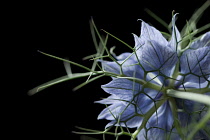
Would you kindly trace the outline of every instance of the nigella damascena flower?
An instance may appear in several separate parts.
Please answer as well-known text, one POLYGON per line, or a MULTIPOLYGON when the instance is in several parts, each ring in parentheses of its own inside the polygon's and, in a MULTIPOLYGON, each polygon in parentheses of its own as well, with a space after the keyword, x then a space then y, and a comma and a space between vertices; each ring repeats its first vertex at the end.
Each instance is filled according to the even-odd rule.
MULTIPOLYGON (((135 51, 131 53, 127 52, 116 57, 117 62, 107 61, 101 61, 104 71, 121 75, 119 76, 113 76, 111 82, 102 86, 104 91, 111 95, 107 98, 96 102, 99 103, 109 105, 99 114, 98 119, 105 119, 110 120, 106 127, 119 126, 130 128, 139 128, 143 126, 138 133, 137 140, 142 140, 146 139, 157 140, 171 139, 176 140, 181 138, 175 126, 175 120, 173 114, 173 107, 171 106, 170 99, 175 102, 177 109, 177 117, 178 121, 182 127, 186 127, 193 121, 200 120, 204 113, 205 115, 204 105, 193 102, 194 101, 173 98, 167 96, 163 89, 183 90, 194 89, 209 88, 210 73, 210 32, 208 32, 198 39, 188 45, 186 50, 180 49, 182 39, 180 34, 175 25, 175 15, 172 19, 173 30, 172 31, 171 39, 168 41, 164 38, 161 32, 143 21, 141 25, 141 33, 139 37, 134 34, 135 46, 135 51), (159 102, 164 99, 166 100, 154 111, 145 123, 144 116, 159 102), (142 80, 155 86, 159 87, 159 89, 146 86, 137 80, 142 80), (202 109, 204 109, 199 113, 195 113, 202 109)), ((196 138, 207 138, 207 137, 204 131, 199 131, 196 136, 196 138)), ((208 95, 210 93, 203 93, 208 95)))

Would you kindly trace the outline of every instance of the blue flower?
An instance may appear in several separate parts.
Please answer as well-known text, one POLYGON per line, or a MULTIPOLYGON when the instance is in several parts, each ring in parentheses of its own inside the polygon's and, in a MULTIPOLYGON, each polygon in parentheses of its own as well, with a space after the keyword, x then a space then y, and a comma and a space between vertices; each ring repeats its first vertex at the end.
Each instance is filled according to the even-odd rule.
MULTIPOLYGON (((112 81, 102 86, 102 89, 111 95, 107 98, 95 103, 99 103, 109 105, 99 114, 98 119, 105 119, 110 121, 106 126, 106 128, 113 126, 120 126, 130 128, 140 128, 144 120, 144 116, 161 100, 166 99, 148 119, 145 126, 140 131, 137 136, 138 140, 143 140, 147 139, 158 140, 171 139, 176 140, 181 138, 174 126, 173 108, 171 107, 169 99, 173 97, 168 97, 162 89, 184 90, 191 89, 198 89, 208 87, 209 89, 210 71, 210 32, 208 32, 195 41, 189 44, 185 50, 181 49, 181 44, 182 38, 175 24, 175 15, 172 19, 172 33, 171 38, 169 41, 164 38, 161 32, 143 21, 141 25, 141 36, 134 35, 135 45, 135 51, 131 53, 127 52, 116 57, 117 63, 113 61, 101 61, 103 68, 105 72, 113 73, 112 81), (160 87, 158 90, 146 86, 135 80, 138 79, 160 87), (114 74, 119 75, 121 76, 115 76, 114 74)), ((177 107, 180 112, 178 112, 178 118, 181 126, 185 127, 195 119, 199 121, 202 116, 201 114, 195 112, 205 107, 201 104, 197 104, 193 101, 174 98, 177 107)), ((198 138, 208 138, 204 131, 199 131, 196 136, 198 138)), ((209 95, 210 93, 204 93, 209 95)))

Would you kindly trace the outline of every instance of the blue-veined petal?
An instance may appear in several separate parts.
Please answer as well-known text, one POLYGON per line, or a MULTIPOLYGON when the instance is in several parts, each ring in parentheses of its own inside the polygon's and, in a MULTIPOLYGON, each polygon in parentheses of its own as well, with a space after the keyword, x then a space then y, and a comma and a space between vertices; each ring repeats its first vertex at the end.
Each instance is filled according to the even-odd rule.
MULTIPOLYGON (((150 110, 155 104, 155 102, 154 101, 159 99, 162 95, 162 93, 160 93, 157 91, 149 89, 144 89, 144 93, 137 93, 135 96, 132 92, 131 94, 125 93, 126 91, 123 90, 121 91, 122 95, 121 94, 117 94, 115 102, 112 102, 113 104, 102 111, 99 116, 99 119, 104 119, 111 120, 111 122, 107 124, 106 128, 107 127, 115 125, 116 126, 122 126, 131 128, 138 127, 141 125, 142 120, 142 116, 150 110), (123 93, 128 94, 124 96, 123 97, 123 93), (120 100, 119 98, 118 96, 120 96, 120 100)), ((106 100, 104 98, 103 102, 104 104, 106 100)), ((112 93, 111 97, 113 95, 112 93)), ((109 103, 111 102, 106 102, 109 103)))
POLYGON ((140 38, 142 38, 146 40, 150 40, 148 41, 152 40, 157 42, 161 45, 165 45, 168 44, 167 40, 164 38, 160 31, 159 31, 153 27, 143 21, 142 20, 141 28, 141 32, 140 36, 141 34, 140 38))
MULTIPOLYGON (((138 51, 137 49, 137 54, 139 58, 140 62, 146 71, 157 71, 157 73, 160 73, 169 77, 170 76, 171 76, 173 68, 175 65, 178 59, 177 54, 172 48, 166 46, 162 46, 162 45, 154 41, 147 41, 138 51)), ((160 82, 163 82, 163 78, 158 78, 162 81, 160 82)))
MULTIPOLYGON (((200 83, 186 82, 180 85, 178 85, 180 86, 176 88, 180 89, 184 89, 189 88, 189 89, 196 88, 194 89, 206 88, 209 82, 208 81, 204 81, 206 82, 200 83)), ((209 80, 210 82, 210 79, 209 80)))
POLYGON ((111 61, 113 62, 103 60, 99 61, 102 63, 102 67, 104 71, 111 72, 111 73, 120 74, 120 65, 115 62, 111 61))
MULTIPOLYGON (((144 89, 144 93, 140 93, 136 94, 134 98, 127 104, 125 110, 124 109, 120 117, 120 123, 121 121, 120 125, 123 126, 131 128, 138 127, 141 125, 143 117, 142 116, 148 112, 155 104, 155 102, 153 101, 160 99, 160 98, 162 95, 162 93, 160 93, 157 91, 149 89, 144 89)), ((116 121, 111 121, 109 125, 113 124, 116 121)), ((119 125, 120 124, 115 124, 115 125, 119 125)))
POLYGON ((132 128, 139 126, 141 122, 142 118, 140 116, 136 116, 136 110, 134 105, 130 103, 131 104, 126 104, 126 105, 121 102, 117 100, 116 100, 114 104, 111 105, 106 108, 99 114, 98 119, 104 119, 111 120, 111 122, 106 125, 106 128, 110 126, 122 126, 132 128))
POLYGON ((126 105, 122 104, 123 108, 121 108, 121 111, 116 118, 106 125, 106 128, 112 126, 121 126, 130 128, 134 128, 138 127, 141 123, 142 121, 142 117, 140 115, 136 115, 136 111, 135 107, 136 108, 133 104, 129 104, 125 106, 126 105))
MULTIPOLYGON (((194 121, 198 122, 202 119, 205 114, 206 116, 206 111, 204 111, 205 107, 205 105, 194 101, 188 100, 177 99, 176 102, 177 102, 177 106, 180 111, 179 113, 178 111, 178 118, 183 128, 184 126, 186 131, 186 132, 190 133, 192 130, 192 128, 191 123, 196 122, 194 121)), ((208 139, 208 137, 202 129, 199 132, 198 131, 194 137, 194 140, 201 139, 208 139)), ((205 125, 208 125, 210 128, 210 121, 205 125)), ((209 95, 209 93, 205 94, 208 95, 209 95)))
POLYGON ((191 44, 190 49, 196 49, 204 47, 210 46, 210 32, 205 33, 204 36, 203 34, 201 38, 195 41, 191 44))
POLYGON ((102 89, 106 92, 110 94, 113 94, 119 97, 120 99, 126 101, 124 102, 128 101, 128 102, 132 100, 133 99, 135 94, 139 93, 141 90, 141 85, 137 83, 134 83, 133 81, 125 79, 113 79, 112 81, 107 84, 103 85, 102 84, 102 89))
POLYGON ((144 79, 143 78, 144 73, 140 65, 137 64, 137 60, 134 55, 132 55, 128 53, 124 53, 122 54, 116 58, 121 59, 122 59, 122 60, 115 62, 105 61, 101 61, 103 69, 103 70, 117 74, 121 75, 122 74, 129 77, 135 77, 140 79, 144 79), (126 57, 127 56, 129 57, 126 57))
POLYGON ((104 119, 111 120, 115 120, 115 118, 117 118, 122 111, 122 109, 125 105, 122 104, 122 103, 115 101, 117 102, 107 107, 98 115, 98 119, 104 119))
POLYGON ((118 61, 122 60, 122 61, 126 59, 127 58, 132 57, 129 59, 134 59, 132 55, 132 53, 128 52, 124 52, 126 53, 123 53, 116 57, 116 58, 118 61))
POLYGON ((140 36, 139 38, 137 35, 133 34, 135 43, 135 48, 137 49, 142 46, 144 45, 146 40, 142 37, 140 36))
POLYGON ((113 94, 108 97, 99 101, 95 101, 94 103, 107 104, 113 104, 120 100, 120 98, 114 94, 113 94))
POLYGON ((181 72, 183 74, 187 74, 189 75, 185 76, 184 81, 185 82, 202 83, 206 81, 206 79, 208 79, 210 72, 210 46, 206 46, 208 47, 204 47, 194 50, 189 50, 183 53, 180 60, 181 72))
MULTIPOLYGON (((170 134, 171 130, 172 132, 175 130, 172 130, 174 119, 173 121, 173 116, 168 102, 165 102, 163 105, 158 108, 157 112, 154 113, 148 121, 147 125, 146 126, 148 130, 147 135, 146 132, 144 129, 138 134, 138 140, 145 140, 149 139, 154 140, 165 140, 167 139, 167 135, 165 134, 170 134), (169 133, 166 133, 167 132, 169 133)), ((171 138, 176 136, 174 135, 172 133, 171 138)))
POLYGON ((136 95, 135 102, 135 104, 137 104, 138 111, 140 114, 144 114, 148 111, 155 105, 155 101, 159 99, 160 99, 160 98, 163 94, 160 92, 152 89, 146 88, 144 88, 143 92, 139 93, 137 97, 136 95))

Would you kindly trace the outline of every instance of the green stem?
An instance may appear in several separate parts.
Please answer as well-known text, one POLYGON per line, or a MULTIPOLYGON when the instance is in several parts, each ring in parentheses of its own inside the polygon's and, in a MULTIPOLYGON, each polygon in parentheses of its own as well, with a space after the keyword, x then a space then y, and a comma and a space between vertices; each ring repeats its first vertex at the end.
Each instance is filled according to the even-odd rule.
POLYGON ((184 92, 173 90, 168 90, 167 93, 168 96, 178 98, 190 100, 205 104, 209 106, 210 106, 210 96, 202 94, 195 93, 189 92, 184 92))
POLYGON ((185 92, 189 92, 203 94, 209 92, 210 92, 210 88, 209 87, 205 87, 205 88, 194 89, 193 87, 193 89, 191 88, 187 89, 189 88, 182 89, 178 89, 178 91, 185 92))
MULTIPOLYGON (((85 73, 75 73, 70 76, 66 75, 67 76, 63 76, 47 82, 36 87, 28 91, 28 95, 32 95, 36 94, 36 93, 41 91, 49 87, 63 82, 74 79, 85 77, 89 76, 91 73, 92 72, 87 72, 85 73)), ((93 75, 96 75, 94 72, 93 75)))

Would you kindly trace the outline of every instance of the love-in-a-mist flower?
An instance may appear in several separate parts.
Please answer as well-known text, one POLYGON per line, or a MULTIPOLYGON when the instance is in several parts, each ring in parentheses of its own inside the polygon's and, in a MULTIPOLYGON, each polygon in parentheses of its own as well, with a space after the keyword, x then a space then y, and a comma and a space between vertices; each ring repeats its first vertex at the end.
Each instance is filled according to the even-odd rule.
MULTIPOLYGON (((210 32, 205 33, 203 36, 190 43, 183 49, 181 45, 182 39, 180 33, 175 25, 175 16, 172 17, 172 35, 168 42, 161 33, 161 32, 143 21, 141 23, 141 32, 140 36, 134 35, 135 45, 133 53, 126 52, 116 57, 117 61, 116 62, 101 60, 104 72, 112 73, 112 81, 102 86, 104 91, 111 95, 107 98, 97 102, 108 106, 99 114, 98 119, 106 119, 111 121, 105 127, 120 126, 130 128, 137 128, 135 133, 138 140, 163 140, 167 139, 174 140, 178 140, 186 136, 193 128, 189 125, 194 121, 199 121, 205 113, 206 106, 193 101, 175 98, 168 96, 168 91, 172 90, 177 91, 191 91, 191 92, 200 90, 202 95, 203 94, 209 95, 210 75, 210 32), (177 130, 178 126, 186 129, 177 130)), ((195 135, 195 139, 204 138, 208 138, 207 132, 201 130, 195 135)), ((206 124, 210 127, 210 123, 206 124)))

